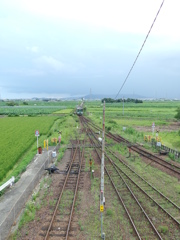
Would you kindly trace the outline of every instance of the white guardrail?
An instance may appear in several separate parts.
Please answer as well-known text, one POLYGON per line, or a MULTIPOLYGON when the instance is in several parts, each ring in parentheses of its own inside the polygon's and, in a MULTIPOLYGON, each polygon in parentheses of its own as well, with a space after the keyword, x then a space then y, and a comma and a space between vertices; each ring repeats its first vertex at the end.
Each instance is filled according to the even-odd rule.
POLYGON ((12 186, 13 182, 14 184, 15 178, 14 176, 5 183, 1 186, 0 187, 0 191, 4 190, 6 187, 11 186, 12 186))

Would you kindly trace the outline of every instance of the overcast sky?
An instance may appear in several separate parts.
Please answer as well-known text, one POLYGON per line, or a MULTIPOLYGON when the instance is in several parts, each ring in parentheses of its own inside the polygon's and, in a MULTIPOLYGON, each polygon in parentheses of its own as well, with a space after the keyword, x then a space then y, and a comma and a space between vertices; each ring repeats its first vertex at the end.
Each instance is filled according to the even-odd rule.
MULTIPOLYGON (((140 49, 161 4, 163 0, 39 0, 0 0, 0 94, 2 99, 8 98, 39 97, 60 97, 74 95, 84 95, 89 94, 91 89, 92 94, 114 94, 114 98, 122 85, 140 49)), ((120 94, 137 94, 149 97, 163 97, 180 98, 180 32, 179 28, 180 18, 179 10, 180 6, 180 0, 165 0, 164 4, 146 43, 131 74, 120 94)))

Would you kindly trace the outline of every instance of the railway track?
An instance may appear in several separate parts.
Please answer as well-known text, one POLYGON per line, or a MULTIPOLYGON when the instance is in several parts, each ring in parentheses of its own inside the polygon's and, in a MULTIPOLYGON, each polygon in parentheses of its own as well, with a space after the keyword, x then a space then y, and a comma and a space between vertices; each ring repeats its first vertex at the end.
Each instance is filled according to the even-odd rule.
MULTIPOLYGON (((127 146, 128 147, 135 152, 151 161, 150 163, 154 163, 162 167, 163 169, 168 170, 168 172, 166 171, 168 173, 170 172, 172 174, 179 179, 180 179, 180 165, 172 162, 173 161, 169 162, 161 158, 160 157, 149 152, 137 144, 133 144, 124 138, 118 135, 115 135, 109 132, 105 134, 108 137, 119 143, 125 143, 127 146)), ((83 117, 83 121, 87 124, 99 131, 103 131, 100 128, 90 122, 90 121, 83 117)))
MULTIPOLYGON (((162 209, 165 213, 169 215, 169 217, 173 219, 173 221, 180 225, 180 207, 178 206, 157 189, 151 184, 149 183, 142 177, 138 174, 128 165, 109 149, 106 150, 108 151, 111 155, 114 161, 114 163, 117 169, 123 174, 125 178, 132 182, 143 192, 162 209), (167 206, 167 210, 166 208, 165 206, 167 206)), ((106 157, 109 158, 109 156, 106 157)))
POLYGON ((128 141, 122 137, 118 135, 116 136, 111 133, 109 133, 108 136, 116 141, 116 142, 121 143, 126 143, 129 148, 140 155, 146 158, 155 163, 160 165, 165 168, 169 170, 173 173, 180 179, 180 166, 177 165, 171 162, 167 162, 167 161, 149 152, 140 146, 136 145, 138 144, 133 144, 128 141))
MULTIPOLYGON (((146 181, 134 171, 117 156, 110 150, 106 146, 105 159, 105 171, 111 182, 113 187, 114 188, 119 199, 125 210, 134 231, 134 233, 138 239, 163 239, 164 234, 161 234, 161 226, 168 226, 168 231, 170 231, 175 239, 179 239, 180 231, 180 208, 159 191, 153 186, 146 181)), ((87 132, 89 136, 91 143, 95 146, 99 143, 96 135, 90 127, 87 132)), ((100 148, 94 147, 100 162, 101 160, 101 152, 100 148)), ((89 128, 87 122, 82 119, 82 123, 84 123, 85 128, 89 128)))
POLYGON ((80 143, 79 141, 74 145, 78 145, 75 149, 73 144, 71 150, 71 158, 67 165, 67 169, 66 174, 64 178, 63 184, 53 212, 49 217, 49 218, 44 220, 45 224, 41 229, 39 236, 43 239, 69 239, 74 236, 76 231, 76 227, 72 227, 72 223, 74 208, 76 200, 79 187, 80 179, 82 171, 84 167, 83 158, 84 160, 84 150, 79 147, 80 143))

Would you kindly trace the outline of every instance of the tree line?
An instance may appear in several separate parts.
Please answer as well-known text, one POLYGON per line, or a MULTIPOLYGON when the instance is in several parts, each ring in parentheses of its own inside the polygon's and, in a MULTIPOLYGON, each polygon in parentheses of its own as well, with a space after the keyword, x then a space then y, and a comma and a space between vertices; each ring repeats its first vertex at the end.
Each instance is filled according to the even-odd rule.
POLYGON ((126 98, 128 99, 121 99, 123 98, 119 99, 105 98, 102 99, 102 104, 105 100, 106 103, 113 103, 126 102, 141 103, 143 103, 143 101, 138 99, 126 98))

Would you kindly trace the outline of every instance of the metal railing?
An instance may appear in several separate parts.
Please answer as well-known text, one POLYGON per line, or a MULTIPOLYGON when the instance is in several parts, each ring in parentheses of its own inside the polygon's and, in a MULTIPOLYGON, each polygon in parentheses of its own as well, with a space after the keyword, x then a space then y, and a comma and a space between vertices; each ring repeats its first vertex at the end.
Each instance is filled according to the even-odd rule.
POLYGON ((1 186, 0 187, 0 193, 2 191, 7 187, 12 186, 13 182, 14 184, 15 178, 14 176, 6 182, 1 186))

